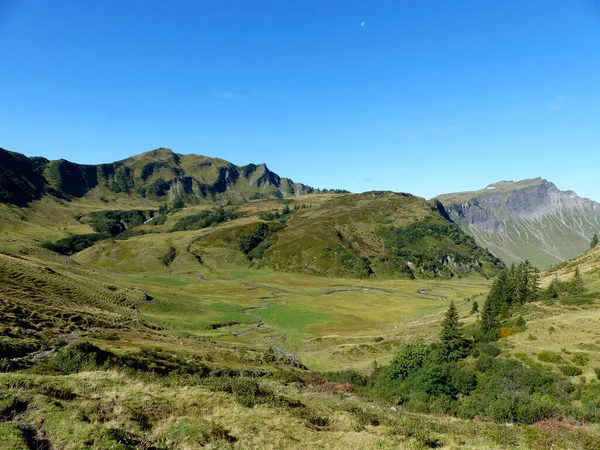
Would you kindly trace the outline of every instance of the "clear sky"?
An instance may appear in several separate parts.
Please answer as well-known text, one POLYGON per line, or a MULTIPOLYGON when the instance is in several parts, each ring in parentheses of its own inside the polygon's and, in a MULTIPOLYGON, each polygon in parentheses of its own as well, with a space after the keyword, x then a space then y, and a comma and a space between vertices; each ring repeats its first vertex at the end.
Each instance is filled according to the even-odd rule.
POLYGON ((85 163, 111 162, 158 147, 224 158, 237 164, 265 162, 276 173, 316 187, 349 189, 354 192, 377 189, 409 192, 428 198, 440 193, 481 188, 494 181, 544 176, 560 187, 600 201, 600 0, 396 0, 384 1, 322 0, 232 1, 0 0, 0 146, 17 152, 85 163))

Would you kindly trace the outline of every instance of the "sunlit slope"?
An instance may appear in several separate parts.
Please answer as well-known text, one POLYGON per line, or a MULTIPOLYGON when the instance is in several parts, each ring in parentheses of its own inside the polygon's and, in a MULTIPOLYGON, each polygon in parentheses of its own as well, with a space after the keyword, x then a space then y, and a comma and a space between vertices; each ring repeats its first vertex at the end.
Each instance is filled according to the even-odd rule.
POLYGON ((265 252, 265 263, 274 269, 315 274, 363 276, 449 277, 477 273, 487 276, 493 274, 498 263, 495 259, 480 248, 445 217, 439 205, 411 195, 380 192, 372 192, 353 196, 348 195, 333 199, 314 210, 301 211, 290 219, 289 226, 276 235, 272 245, 265 252))
POLYGON ((573 191, 561 191, 553 184, 541 178, 516 182, 501 182, 490 185, 485 190, 443 195, 436 197, 444 204, 449 215, 463 230, 472 235, 480 246, 487 248, 506 263, 519 262, 527 259, 540 268, 548 268, 573 257, 586 250, 593 235, 600 232, 600 205, 590 200, 578 197, 573 191))
POLYGON ((493 276, 502 264, 446 218, 439 204, 406 194, 374 192, 365 194, 336 196, 319 203, 304 203, 281 220, 263 220, 251 210, 237 219, 199 230, 154 234, 134 238, 123 241, 103 241, 75 256, 76 261, 111 268, 134 271, 166 270, 179 272, 194 271, 209 273, 213 270, 242 266, 267 267, 279 271, 325 276, 347 277, 444 278, 475 275, 486 277, 493 276))

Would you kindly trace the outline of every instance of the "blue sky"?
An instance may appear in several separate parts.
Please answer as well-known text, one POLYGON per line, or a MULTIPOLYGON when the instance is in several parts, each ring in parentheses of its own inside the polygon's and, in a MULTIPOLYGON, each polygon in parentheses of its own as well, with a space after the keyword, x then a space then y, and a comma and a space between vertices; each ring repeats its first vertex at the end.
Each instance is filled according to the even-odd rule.
POLYGON ((180 153, 197 153, 226 159, 238 164, 266 162, 278 174, 316 187, 349 189, 354 192, 379 189, 409 192, 429 198, 439 193, 481 188, 493 181, 544 176, 560 187, 600 201, 598 170, 600 163, 600 0, 520 0, 270 1, 128 1, 0 0, 0 146, 17 152, 85 163, 109 162, 162 146, 180 153))

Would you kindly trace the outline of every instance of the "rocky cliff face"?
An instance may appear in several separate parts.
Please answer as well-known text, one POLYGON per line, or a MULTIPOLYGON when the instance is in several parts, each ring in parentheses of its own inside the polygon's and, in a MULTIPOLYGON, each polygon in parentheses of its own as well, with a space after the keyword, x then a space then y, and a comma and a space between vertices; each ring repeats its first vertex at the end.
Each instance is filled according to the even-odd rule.
POLYGON ((479 245, 487 248, 507 263, 528 259, 540 268, 546 268, 571 258, 586 250, 594 233, 600 233, 600 204, 578 196, 573 191, 561 191, 552 183, 543 178, 518 182, 501 182, 491 185, 480 191, 444 195, 437 197, 445 206, 450 218, 475 238, 479 245))
POLYGON ((12 203, 21 206, 46 194, 67 199, 81 197, 93 194, 104 197, 125 194, 138 195, 159 201, 174 201, 177 197, 192 203, 207 200, 226 199, 240 201, 262 198, 277 198, 321 192, 309 186, 284 178, 269 170, 265 164, 237 166, 225 160, 198 155, 180 155, 164 147, 117 162, 97 165, 82 165, 63 160, 51 161, 41 158, 32 158, 0 148, 0 202, 12 203))

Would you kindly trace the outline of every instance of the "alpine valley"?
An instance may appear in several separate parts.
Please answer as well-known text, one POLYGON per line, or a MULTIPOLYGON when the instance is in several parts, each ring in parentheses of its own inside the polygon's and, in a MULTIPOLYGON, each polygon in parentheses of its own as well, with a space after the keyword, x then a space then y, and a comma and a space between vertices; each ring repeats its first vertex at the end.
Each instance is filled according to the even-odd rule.
POLYGON ((594 245, 594 235, 600 232, 600 205, 541 179, 495 183, 480 191, 447 194, 428 200, 405 193, 377 191, 353 194, 341 189, 318 189, 281 177, 262 164, 235 165, 222 159, 181 154, 162 148, 116 162, 94 165, 32 157, 0 149, 0 449, 62 449, 325 448, 329 449, 412 448, 532 448, 597 449, 600 441, 600 247, 594 245))

